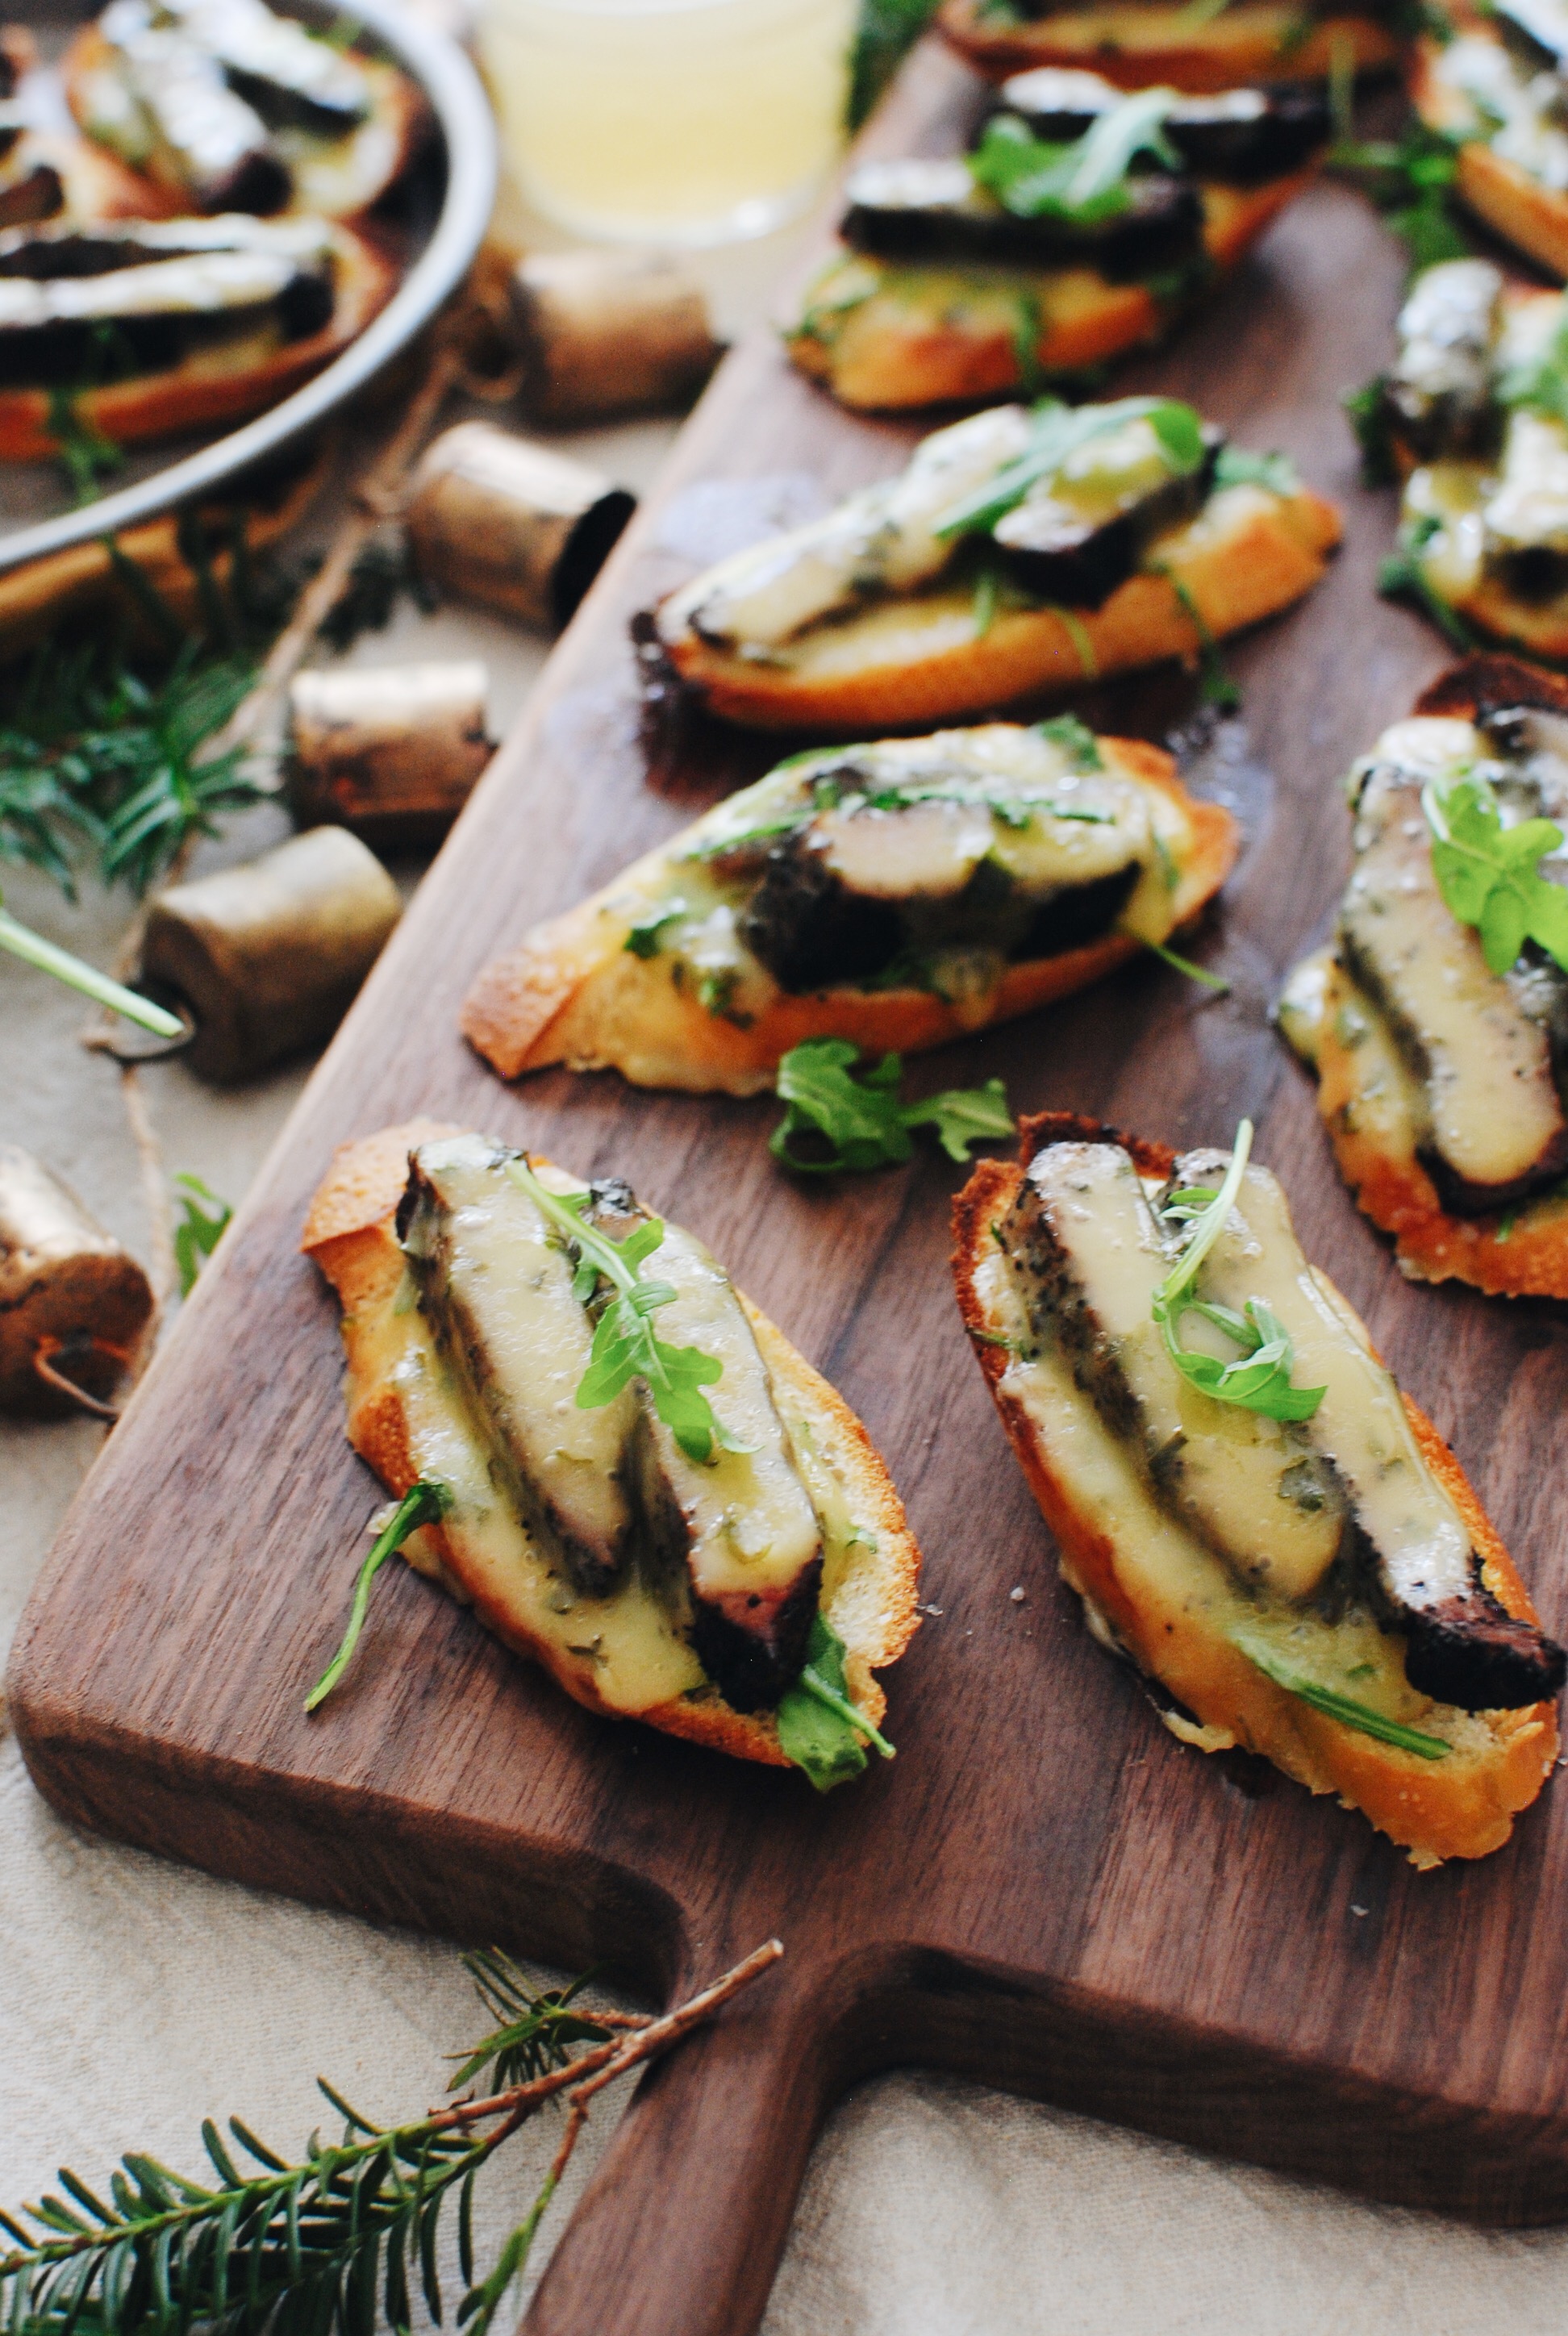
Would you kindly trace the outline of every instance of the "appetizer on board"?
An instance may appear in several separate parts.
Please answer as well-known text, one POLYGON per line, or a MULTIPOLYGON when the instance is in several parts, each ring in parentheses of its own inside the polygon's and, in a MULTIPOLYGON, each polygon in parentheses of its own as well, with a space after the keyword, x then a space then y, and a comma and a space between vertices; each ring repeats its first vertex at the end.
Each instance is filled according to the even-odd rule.
POLYGON ((0 230, 67 215, 78 220, 137 217, 145 207, 145 185, 104 150, 51 122, 54 109, 34 78, 38 64, 35 42, 26 27, 0 24, 0 230))
POLYGON ((347 219, 371 208, 403 172, 425 132, 428 112, 419 91, 396 67, 332 42, 258 0, 112 0, 95 23, 79 34, 63 60, 66 96, 80 129, 141 180, 151 216, 173 212, 273 214, 286 210, 347 219))
POLYGON ((1399 546, 1422 599, 1458 621, 1449 627, 1462 641, 1467 628, 1552 657, 1568 657, 1568 307, 1562 294, 1508 283, 1491 261, 1469 258, 1432 266, 1416 278, 1398 320, 1398 354, 1392 368, 1360 392, 1352 404, 1369 475, 1403 478, 1399 546))
POLYGON ((1008 79, 967 155, 863 162, 850 173, 840 233, 845 247, 813 280, 788 341, 794 362, 851 407, 896 409, 994 396, 1083 370, 1156 337, 1242 253, 1307 181, 1330 131, 1326 99, 1313 88, 1235 88, 1200 97, 1156 88, 1129 97, 1096 72, 1044 67, 1008 79))
POLYGON ((1330 1281, 1301 1254, 1281 1185, 1248 1158, 1251 1131, 1244 1122, 1233 1152, 1174 1152, 1062 1114, 1027 1124, 1021 1165, 983 1162, 955 1203, 955 1274, 961 1312, 1000 1415, 1096 1637, 1157 1683, 1156 1706, 1174 1734, 1201 1749, 1259 1752, 1314 1793, 1335 1792, 1425 1865, 1495 1850, 1544 1786, 1556 1758, 1564 1651, 1542 1633, 1525 1589, 1451 1452, 1373 1354, 1365 1328, 1330 1281))
POLYGON ((562 1062, 572 1069, 613 1067, 636 1085, 747 1095, 772 1087, 780 1058, 803 1040, 835 1036, 875 1053, 920 1050, 1053 1002, 1087 985, 1194 918, 1222 884, 1236 854, 1236 825, 1225 809, 1188 797, 1166 753, 1141 742, 1101 738, 1069 716, 1030 728, 1002 724, 795 756, 638 862, 577 909, 541 927, 482 972, 464 1006, 463 1032, 503 1078, 562 1062))
POLYGON ((1413 1280, 1464 1280, 1495 1294, 1568 1297, 1568 1127, 1563 1050, 1568 1003, 1568 684, 1509 659, 1487 657, 1459 666, 1422 696, 1414 716, 1393 725, 1350 774, 1355 860, 1331 943, 1295 968, 1279 1005, 1281 1031, 1319 1077, 1319 1104, 1339 1165, 1367 1216, 1395 1239, 1400 1269, 1413 1280))
POLYGON ((1488 0, 1485 12, 1461 7, 1453 39, 1423 39, 1417 47, 1411 92, 1418 114, 1428 126, 1458 144, 1456 190, 1475 213, 1504 238, 1560 278, 1568 277, 1568 127, 1564 127, 1565 76, 1568 73, 1568 8, 1562 0, 1488 0))
POLYGON ((899 1659, 915 1630, 919 1552, 887 1472, 857 1418, 690 1234, 650 1216, 619 1179, 589 1183, 490 1140, 416 1122, 340 1150, 315 1198, 302 1241, 343 1304, 349 1439, 395 1496, 433 1485, 439 1513, 403 1545, 410 1562, 451 1591, 512 1650, 533 1658, 579 1703, 765 1765, 800 1765, 823 1787, 859 1770, 886 1706, 873 1670, 899 1659))
POLYGON ((651 688, 694 699, 715 715, 749 726, 842 735, 954 717, 1174 657, 1192 657, 1214 640, 1287 608, 1319 580, 1341 530, 1336 508, 1300 483, 1287 459, 1237 448, 1181 401, 1135 397, 1072 409, 1054 400, 994 408, 926 436, 902 471, 860 491, 823 518, 734 555, 670 595, 635 627, 651 688))
POLYGON ((394 268, 364 237, 338 222, 298 217, 267 221, 234 213, 215 219, 102 220, 85 227, 65 219, 0 232, 0 460, 44 460, 55 453, 63 398, 80 426, 128 444, 248 415, 269 406, 322 368, 365 327, 392 295, 394 268))
POLYGON ((1184 92, 1209 93, 1251 83, 1325 80, 1336 71, 1365 72, 1393 65, 1423 18, 1409 0, 1368 0, 1358 9, 1329 0, 1232 0, 1232 4, 1192 5, 1192 0, 946 0, 937 21, 945 36, 969 61, 995 80, 1032 66, 1091 67, 1126 90, 1167 83, 1184 92))

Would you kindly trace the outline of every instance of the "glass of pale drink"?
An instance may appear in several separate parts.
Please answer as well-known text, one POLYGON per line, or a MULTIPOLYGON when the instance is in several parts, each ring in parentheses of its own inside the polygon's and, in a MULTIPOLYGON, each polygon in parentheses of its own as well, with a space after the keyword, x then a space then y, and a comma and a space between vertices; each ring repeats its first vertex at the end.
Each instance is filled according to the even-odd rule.
POLYGON ((821 185, 840 143, 854 0, 485 0, 482 35, 485 60, 511 165, 527 200, 546 217, 582 235, 621 241, 703 244, 767 233, 803 209, 821 185))

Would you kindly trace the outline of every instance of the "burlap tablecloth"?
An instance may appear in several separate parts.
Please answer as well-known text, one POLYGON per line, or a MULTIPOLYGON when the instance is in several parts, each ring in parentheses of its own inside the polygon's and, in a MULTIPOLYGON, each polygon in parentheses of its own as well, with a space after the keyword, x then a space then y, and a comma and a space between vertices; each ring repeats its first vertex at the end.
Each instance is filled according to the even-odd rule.
MULTIPOLYGON (((1479 2234, 1440 2220, 1380 2210, 956 2081, 909 2073, 870 2083, 842 2106, 818 2146, 765 2324, 765 2336, 1492 2336, 1568 2326, 1568 2234, 1479 2234)), ((42 1804, 0 1722, 0 2205, 36 2196, 63 2162, 95 2184, 126 2147, 200 2171, 199 2121, 238 2112, 277 2147, 295 2149, 326 2113, 313 2083, 320 2072, 378 2120, 415 2114, 445 2085, 443 2057, 484 2031, 454 1950, 246 1891, 76 1834, 42 1804)), ((136 1165, 112 1072, 77 1046, 80 1002, 0 956, 0 1134, 42 1153, 131 1248, 147 1249, 136 1165)), ((168 1162, 237 1202, 305 1078, 303 1067, 222 1097, 170 1065, 143 1074, 168 1162)), ((0 1428, 0 1650, 9 1639, 52 1533, 104 1432, 84 1422, 0 1428)), ((468 653, 489 659, 497 721, 511 718, 541 662, 542 647, 472 614, 448 610, 361 643, 358 659, 468 653)), ((111 956, 126 906, 89 893, 74 912, 40 884, 6 874, 14 910, 101 963, 111 956)), ((512 2144, 481 2202, 480 2248, 493 2247, 536 2189, 556 2142, 548 2117, 512 2144)), ((782 256, 777 243, 714 262, 712 278, 726 330, 755 315, 782 256)), ((669 433, 646 426, 580 443, 636 486, 650 476, 669 433)), ((537 2277, 617 2114, 608 2096, 543 2227, 531 2277, 537 2277)), ((279 815, 262 810, 239 822, 206 859, 243 857, 283 832, 279 815)))

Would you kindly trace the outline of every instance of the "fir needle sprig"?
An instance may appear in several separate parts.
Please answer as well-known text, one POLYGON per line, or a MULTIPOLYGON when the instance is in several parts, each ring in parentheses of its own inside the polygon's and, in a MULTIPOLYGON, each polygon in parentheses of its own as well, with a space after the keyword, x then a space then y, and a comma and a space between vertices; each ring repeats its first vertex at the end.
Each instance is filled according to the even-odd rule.
POLYGON ((197 2324, 214 2336, 374 2336, 378 2326, 409 2336, 414 2281, 438 2326, 444 2312, 435 2255, 443 2206, 457 2193, 459 2266, 466 2291, 455 2317, 471 2336, 485 2336, 527 2256, 598 2092, 669 2048, 776 1962, 784 1949, 773 1939, 663 2018, 559 2014, 560 1996, 528 1998, 521 2017, 533 2017, 536 2073, 395 2127, 377 2127, 322 2079, 320 2090, 345 2121, 340 2142, 312 2137, 299 2161, 280 2158, 238 2117, 229 2118, 229 2141, 207 2119, 200 2133, 217 2182, 185 2177, 145 2153, 128 2152, 110 2180, 107 2202, 68 2168, 58 2175, 62 2191, 0 2219, 15 2247, 0 2258, 0 2325, 18 2336, 172 2336, 197 2324), (484 2279, 474 2276, 472 2186, 482 2166, 541 2107, 564 2095, 570 2116, 542 2188, 484 2279), (568 2047, 579 2039, 590 2047, 572 2059, 568 2047))

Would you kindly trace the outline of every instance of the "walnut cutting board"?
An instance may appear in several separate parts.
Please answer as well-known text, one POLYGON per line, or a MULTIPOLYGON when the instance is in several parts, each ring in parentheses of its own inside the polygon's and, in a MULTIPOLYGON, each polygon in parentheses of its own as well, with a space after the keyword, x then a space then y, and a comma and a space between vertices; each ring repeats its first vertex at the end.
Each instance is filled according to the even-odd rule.
MULTIPOLYGON (((1552 1786, 1502 1854, 1422 1876, 1361 1820, 1273 1777, 1182 1748, 1081 1627, 960 1332, 946 1271, 951 1166, 929 1148, 907 1169, 802 1190, 769 1161, 770 1105, 656 1095, 555 1073, 505 1091, 458 1039, 458 1003, 477 968, 533 920, 565 907, 780 749, 701 742, 652 784, 639 746, 626 618, 706 555, 898 464, 915 432, 839 414, 762 337, 726 365, 316 1076, 234 1230, 76 1504, 17 1640, 10 1695, 32 1773, 54 1804, 87 1825, 300 1897, 617 1973, 658 2000, 778 1932, 784 1964, 645 2082, 541 2286, 528 2326, 558 2336, 745 2336, 762 2311, 814 2130, 848 2083, 900 2060, 940 2065, 1375 2195, 1517 2223, 1568 2214, 1568 1788, 1552 1786), (402 1567, 382 1577, 357 1666, 326 1713, 307 1723, 300 1699, 336 1639, 375 1487, 344 1444, 335 1309, 295 1248, 307 1199, 337 1142, 424 1111, 495 1131, 586 1173, 617 1171, 702 1236, 866 1418, 923 1541, 930 1614, 889 1688, 898 1760, 822 1802, 798 1776, 754 1770, 583 1713, 402 1567)), ((1228 1140, 1244 1111, 1289 1189, 1305 1243, 1367 1315, 1378 1345, 1458 1448, 1559 1634, 1568 1623, 1568 1501, 1553 1455, 1568 1397, 1568 1328, 1557 1309, 1407 1288, 1336 1181, 1307 1085, 1265 1025, 1265 1004, 1298 949, 1323 930, 1348 864, 1340 772, 1445 661, 1428 632, 1372 593, 1392 502, 1359 492, 1337 395, 1387 359, 1401 258, 1354 194, 1327 186, 1306 199, 1177 344, 1117 379, 1193 397, 1251 444, 1283 446, 1348 508, 1346 551, 1316 597, 1235 651, 1249 735, 1227 732, 1194 775, 1236 803, 1248 849, 1199 949, 1235 984, 1219 1001, 1150 961, 1083 998, 917 1065, 920 1091, 1001 1074, 1018 1107, 1076 1106, 1177 1144, 1228 1140)), ((882 151, 951 145, 976 94, 967 73, 933 50, 918 56, 871 136, 882 151)), ((1093 719, 1159 735, 1181 697, 1163 677, 1083 701, 1093 719)))

